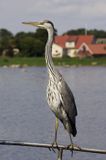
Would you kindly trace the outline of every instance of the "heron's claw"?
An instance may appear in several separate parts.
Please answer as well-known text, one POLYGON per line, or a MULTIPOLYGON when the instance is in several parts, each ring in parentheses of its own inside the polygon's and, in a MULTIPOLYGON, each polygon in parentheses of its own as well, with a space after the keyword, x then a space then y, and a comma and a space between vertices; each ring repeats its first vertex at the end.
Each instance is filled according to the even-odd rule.
POLYGON ((67 146, 67 149, 71 149, 72 156, 73 156, 73 152, 74 148, 77 148, 81 150, 81 149, 78 145, 74 144, 71 144, 67 146))
POLYGON ((71 149, 71 154, 72 152, 71 156, 73 156, 73 154, 74 144, 71 144, 67 146, 67 149, 71 149))
POLYGON ((54 147, 58 149, 59 150, 58 144, 57 141, 54 141, 52 144, 52 149, 55 153, 55 151, 54 147))
POLYGON ((77 148, 81 150, 81 146, 80 148, 77 144, 71 144, 67 146, 67 149, 72 149, 77 148))

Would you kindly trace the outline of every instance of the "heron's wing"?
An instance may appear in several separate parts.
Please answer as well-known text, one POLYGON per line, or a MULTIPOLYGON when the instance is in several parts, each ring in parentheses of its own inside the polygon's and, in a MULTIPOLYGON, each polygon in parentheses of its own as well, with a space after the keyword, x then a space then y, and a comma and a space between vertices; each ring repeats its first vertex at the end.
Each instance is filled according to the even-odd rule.
POLYGON ((62 103, 62 105, 70 120, 74 123, 75 123, 75 116, 77 116, 77 110, 74 97, 72 92, 67 84, 64 80, 63 77, 59 83, 59 87, 58 87, 62 103))

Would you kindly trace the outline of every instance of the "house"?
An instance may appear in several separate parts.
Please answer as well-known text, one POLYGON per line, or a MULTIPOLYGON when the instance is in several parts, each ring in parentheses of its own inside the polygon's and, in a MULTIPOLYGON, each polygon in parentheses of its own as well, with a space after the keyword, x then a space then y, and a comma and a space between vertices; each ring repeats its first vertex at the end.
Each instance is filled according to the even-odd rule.
POLYGON ((68 56, 72 58, 72 57, 76 57, 77 50, 76 49, 76 45, 78 37, 74 35, 71 35, 69 41, 67 41, 65 45, 67 53, 66 52, 67 56, 68 56))
POLYGON ((95 39, 93 35, 79 35, 77 40, 76 47, 78 49, 80 47, 82 43, 91 44, 95 43, 95 39))
POLYGON ((68 35, 63 35, 59 36, 55 36, 52 48, 52 56, 55 57, 63 57, 66 53, 66 47, 65 46, 66 42, 68 42, 70 38, 70 36, 68 35))
POLYGON ((66 56, 75 57, 76 53, 76 49, 75 44, 76 44, 77 36, 66 35, 62 35, 60 36, 55 36, 55 37, 52 48, 52 56, 55 57, 61 57, 66 56))
POLYGON ((3 50, 2 52, 2 56, 7 56, 11 57, 19 55, 20 51, 18 48, 14 48, 10 47, 8 48, 3 50))
POLYGON ((96 43, 99 44, 106 44, 106 38, 97 38, 96 43))
POLYGON ((80 56, 80 58, 88 56, 89 57, 94 56, 95 57, 102 56, 106 56, 106 44, 90 44, 82 43, 80 47, 79 48, 77 54, 79 58, 80 56))
POLYGON ((55 57, 64 57, 62 56, 76 57, 77 55, 78 48, 82 45, 81 44, 85 42, 87 44, 92 44, 94 41, 94 36, 92 35, 63 35, 59 36, 55 36, 54 42, 53 43, 52 52, 52 56, 55 57))

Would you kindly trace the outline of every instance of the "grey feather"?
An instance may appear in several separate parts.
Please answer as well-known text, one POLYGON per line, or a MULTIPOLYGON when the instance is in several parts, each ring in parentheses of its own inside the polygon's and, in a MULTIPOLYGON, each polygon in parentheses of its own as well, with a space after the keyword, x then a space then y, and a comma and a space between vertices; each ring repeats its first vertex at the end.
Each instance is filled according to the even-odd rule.
POLYGON ((73 132, 72 134, 75 136, 76 134, 76 128, 75 124, 76 126, 76 122, 77 110, 75 100, 73 94, 68 85, 64 80, 62 76, 61 76, 60 80, 58 84, 58 86, 59 92, 61 96, 62 106, 67 114, 68 118, 69 118, 70 124, 72 128, 73 132))

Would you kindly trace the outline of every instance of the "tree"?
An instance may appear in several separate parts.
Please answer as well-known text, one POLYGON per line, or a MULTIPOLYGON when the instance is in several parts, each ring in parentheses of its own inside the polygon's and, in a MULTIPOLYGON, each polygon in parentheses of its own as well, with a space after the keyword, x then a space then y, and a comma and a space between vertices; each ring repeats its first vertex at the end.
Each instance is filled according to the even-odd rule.
POLYGON ((106 31, 102 30, 93 29, 89 29, 87 30, 84 28, 81 28, 77 29, 73 29, 66 32, 63 34, 74 35, 84 35, 85 33, 85 31, 87 31, 87 34, 90 35, 91 35, 91 34, 95 36, 95 38, 106 38, 106 31))
POLYGON ((84 35, 85 33, 85 29, 84 28, 80 28, 78 29, 74 29, 70 30, 63 34, 74 35, 84 35))
POLYGON ((27 57, 36 56, 42 56, 43 55, 44 45, 42 41, 40 39, 39 41, 39 37, 37 40, 34 36, 29 36, 26 34, 23 35, 23 32, 21 36, 21 33, 18 38, 16 40, 17 47, 19 48, 21 52, 20 51, 20 56, 29 56, 27 57))
POLYGON ((38 39, 43 42, 46 43, 47 39, 47 35, 48 37, 47 32, 47 31, 43 29, 38 28, 35 33, 34 36, 37 40, 38 39))
MULTIPOLYGON (((20 50, 20 54, 18 55, 23 56, 44 56, 45 45, 47 40, 48 34, 47 36, 47 31, 42 29, 38 29, 34 32, 18 32, 14 37, 13 34, 11 32, 5 29, 0 29, 0 50, 2 53, 5 48, 8 52, 9 50, 8 55, 11 53, 12 56, 12 51, 14 47, 18 48, 20 50)), ((57 34, 57 31, 56 32, 57 34)))
POLYGON ((2 52, 5 48, 6 50, 11 44, 12 46, 12 44, 13 40, 12 42, 13 38, 13 34, 9 31, 5 29, 0 29, 0 49, 2 52))
POLYGON ((21 32, 17 33, 15 36, 15 40, 17 48, 19 48, 21 52, 21 54, 19 55, 24 56, 42 56, 44 55, 44 51, 45 45, 47 38, 47 32, 45 30, 37 29, 36 32, 32 33, 34 32, 27 32, 29 33, 21 32))
POLYGON ((13 34, 9 31, 6 29, 0 29, 0 38, 12 38, 13 36, 13 34))

